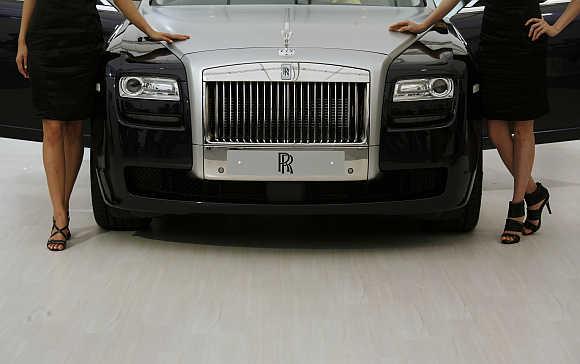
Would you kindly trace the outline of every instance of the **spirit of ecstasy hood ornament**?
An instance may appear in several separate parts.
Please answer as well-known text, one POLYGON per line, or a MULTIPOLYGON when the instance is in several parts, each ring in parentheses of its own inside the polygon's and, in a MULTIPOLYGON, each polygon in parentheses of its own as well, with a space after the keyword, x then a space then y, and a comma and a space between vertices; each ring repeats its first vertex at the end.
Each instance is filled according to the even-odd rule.
POLYGON ((284 19, 284 23, 283 27, 281 31, 282 37, 284 44, 284 48, 280 48, 278 52, 280 56, 293 56, 295 53, 295 49, 289 47, 289 43, 293 35, 293 31, 291 29, 290 20, 291 22, 290 12, 290 8, 286 9, 286 14, 284 19))

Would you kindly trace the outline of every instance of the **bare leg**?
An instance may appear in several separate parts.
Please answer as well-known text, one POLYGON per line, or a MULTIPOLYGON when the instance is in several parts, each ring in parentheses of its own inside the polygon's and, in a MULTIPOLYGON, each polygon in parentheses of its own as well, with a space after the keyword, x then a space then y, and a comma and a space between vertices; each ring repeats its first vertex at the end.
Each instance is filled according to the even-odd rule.
MULTIPOLYGON (((43 160, 47 181, 49 193, 53 209, 53 214, 57 226, 62 227, 66 225, 67 221, 65 201, 65 157, 63 131, 63 122, 54 120, 43 120, 43 160)), ((53 249, 62 249, 62 245, 57 243, 48 245, 53 249)), ((60 233, 53 235, 53 239, 63 239, 67 238, 60 233)))
MULTIPOLYGON (((504 164, 512 176, 514 176, 513 164, 514 154, 514 142, 508 122, 500 120, 488 120, 488 133, 491 140, 495 146, 504 164)), ((529 193, 536 191, 536 183, 531 175, 527 184, 526 192, 529 193)))
MULTIPOLYGON (((533 132, 534 121, 523 121, 515 123, 514 149, 515 167, 516 165, 513 199, 520 201, 523 196, 523 182, 518 182, 518 178, 524 178, 523 174, 531 172, 533 168, 535 156, 535 138, 533 132)), ((539 209, 544 200, 543 200, 534 205, 526 206, 530 209, 534 210, 539 209)), ((530 193, 536 191, 536 186, 531 186, 529 185, 525 187, 525 192, 530 193)), ((526 234, 533 232, 524 226, 523 232, 526 234)), ((528 220, 533 224, 537 225, 539 220, 528 220)))
MULTIPOLYGON (((521 184, 521 179, 520 177, 516 183, 516 179, 518 170, 517 163, 516 144, 515 137, 512 137, 512 132, 509 124, 507 121, 499 120, 488 120, 488 134, 491 140, 494 144, 504 164, 514 179, 514 190, 512 198, 512 202, 520 202, 523 198, 523 194, 518 198, 519 191, 516 194, 516 185, 521 184)), ((525 184, 525 192, 533 192, 536 188, 535 182, 531 176, 531 168, 525 184)), ((521 234, 518 232, 504 230, 504 233, 519 235, 521 234)), ((511 241, 514 239, 506 236, 501 239, 505 241, 511 241)), ((514 220, 522 222, 524 217, 515 219, 514 220)))
POLYGON ((70 199, 77 176, 81 166, 84 151, 82 135, 82 121, 71 121, 64 124, 64 141, 65 163, 66 172, 65 187, 65 196, 64 201, 66 210, 68 213, 70 199))
MULTIPOLYGON (((524 195, 528 189, 531 174, 533 167, 535 155, 535 137, 533 132, 534 124, 534 120, 528 121, 519 121, 515 122, 514 146, 514 157, 512 166, 514 177, 514 191, 512 199, 513 202, 519 202, 524 199, 524 195)), ((532 191, 532 193, 535 189, 535 185, 532 191)))

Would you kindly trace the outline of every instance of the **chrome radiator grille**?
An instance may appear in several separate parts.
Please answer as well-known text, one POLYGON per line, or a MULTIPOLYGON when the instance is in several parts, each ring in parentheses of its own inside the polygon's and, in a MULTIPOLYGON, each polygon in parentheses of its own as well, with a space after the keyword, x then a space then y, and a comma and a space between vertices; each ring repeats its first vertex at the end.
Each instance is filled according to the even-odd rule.
POLYGON ((205 119, 206 143, 248 143, 252 144, 269 143, 277 144, 286 143, 299 143, 358 144, 366 142, 367 108, 367 82, 306 82, 213 81, 205 83, 205 119))

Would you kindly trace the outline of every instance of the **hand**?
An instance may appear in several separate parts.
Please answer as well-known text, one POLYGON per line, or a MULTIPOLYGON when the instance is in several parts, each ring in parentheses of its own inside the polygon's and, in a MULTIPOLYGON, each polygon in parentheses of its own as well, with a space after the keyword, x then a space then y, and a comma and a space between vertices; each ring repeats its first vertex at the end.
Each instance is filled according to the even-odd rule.
POLYGON ((417 34, 423 32, 429 27, 422 23, 418 24, 412 21, 406 20, 405 21, 401 21, 396 23, 389 26, 389 30, 391 31, 400 32, 408 32, 417 34))
POLYGON ((531 24, 529 31, 529 37, 532 38, 532 41, 535 41, 539 39, 541 35, 546 34, 551 37, 554 37, 559 34, 558 29, 552 25, 548 24, 543 18, 531 18, 525 23, 525 27, 531 24))
POLYGON ((24 43, 19 43, 16 60, 17 67, 20 74, 27 79, 29 78, 28 65, 28 49, 26 44, 24 43))
POLYGON ((172 43, 175 41, 179 41, 183 40, 190 39, 190 35, 174 34, 155 31, 151 31, 148 35, 149 38, 153 41, 165 41, 168 43, 172 43))

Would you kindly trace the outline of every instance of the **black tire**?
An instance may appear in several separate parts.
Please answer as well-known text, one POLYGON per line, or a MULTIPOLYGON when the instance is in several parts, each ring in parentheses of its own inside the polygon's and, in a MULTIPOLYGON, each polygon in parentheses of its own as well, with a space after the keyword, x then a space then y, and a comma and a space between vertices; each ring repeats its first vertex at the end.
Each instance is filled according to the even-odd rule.
POLYGON ((468 203, 461 209, 443 214, 434 224, 435 228, 440 231, 463 232, 469 232, 474 230, 477 225, 479 220, 482 196, 483 164, 482 152, 480 152, 478 167, 476 174, 473 188, 468 203))
POLYGON ((105 203, 97 182, 96 171, 96 167, 94 161, 93 153, 91 153, 90 170, 91 188, 92 206, 95 220, 99 226, 107 230, 138 230, 148 227, 152 219, 150 218, 135 217, 122 210, 112 208, 105 203))

